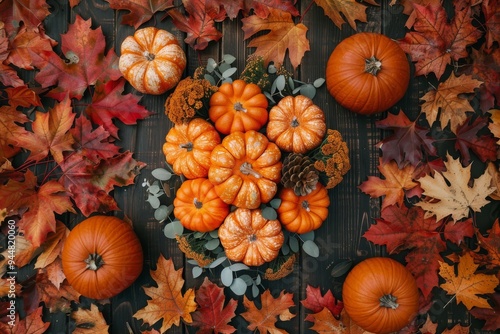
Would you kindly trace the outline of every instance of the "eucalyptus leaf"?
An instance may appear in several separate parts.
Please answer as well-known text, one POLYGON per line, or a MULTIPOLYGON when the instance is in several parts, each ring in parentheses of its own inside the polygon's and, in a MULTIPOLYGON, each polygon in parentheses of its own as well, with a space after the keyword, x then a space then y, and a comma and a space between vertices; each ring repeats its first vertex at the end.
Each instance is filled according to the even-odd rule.
POLYGON ((204 246, 207 250, 213 250, 218 247, 220 243, 219 239, 214 239, 207 241, 204 246))
POLYGON ((212 238, 216 239, 214 238, 218 238, 218 229, 214 230, 213 230, 209 232, 209 234, 212 238))
POLYGON ((192 268, 192 272, 193 278, 197 278, 198 277, 203 273, 203 269, 198 266, 196 266, 192 268))
POLYGON ((254 281, 256 283, 254 284, 260 285, 262 280, 261 276, 259 275, 258 274, 254 281))
POLYGON ((252 287, 252 297, 255 298, 259 296, 259 291, 260 293, 258 286, 255 284, 253 284, 252 287))
POLYGON ((353 264, 353 261, 351 260, 344 260, 335 265, 332 269, 331 274, 332 276, 337 278, 342 276, 348 272, 351 268, 353 264))
POLYGON ((316 88, 311 84, 307 84, 300 86, 300 94, 301 94, 311 99, 312 99, 315 97, 316 93, 316 88))
POLYGON ((306 240, 302 246, 302 248, 306 254, 310 255, 311 257, 315 257, 315 258, 319 256, 319 248, 314 241, 310 240, 306 240))
POLYGON ((234 272, 244 270, 246 270, 251 269, 248 266, 242 263, 235 263, 233 264, 232 264, 228 267, 234 272))
POLYGON ((218 266, 224 262, 227 258, 228 257, 223 256, 221 257, 220 257, 215 260, 210 264, 209 263, 209 268, 214 268, 218 266))
POLYGON ((147 200, 145 201, 149 202, 152 208, 157 209, 160 205, 160 201, 157 196, 156 196, 149 194, 147 200))
POLYGON ((154 177, 158 180, 162 181, 166 181, 170 179, 172 177, 172 173, 163 168, 157 168, 153 170, 152 171, 151 173, 153 177, 154 177))
POLYGON ((245 294, 247 287, 247 286, 244 280, 238 277, 234 279, 230 287, 231 290, 237 295, 241 296, 245 294))
POLYGON ((274 95, 276 91, 277 87, 277 85, 276 80, 274 80, 271 86, 270 93, 272 95, 274 95))
POLYGON ((237 68, 233 67, 231 68, 230 68, 226 70, 222 73, 222 76, 225 78, 230 78, 237 70, 237 68))
MULTIPOLYGON (((231 65, 224 62, 222 62, 219 66, 218 71, 222 74, 226 71, 226 70, 231 69, 231 65)), ((225 77, 224 76, 224 75, 221 76, 225 77)))
POLYGON ((301 87, 300 85, 298 88, 297 86, 294 90, 293 88, 292 94, 296 94, 300 91, 301 87))
POLYGON ((272 208, 277 209, 278 209, 281 204, 282 200, 279 198, 275 198, 273 199, 269 202, 269 203, 272 208))
POLYGON ((151 184, 153 185, 149 186, 148 191, 151 195, 158 195, 154 197, 159 197, 157 196, 162 194, 157 194, 161 191, 163 194, 162 188, 160 188, 160 186, 156 184, 151 184))
POLYGON ((314 240, 315 236, 315 235, 314 231, 310 231, 310 232, 303 234, 300 235, 301 240, 305 241, 310 240, 314 240))
POLYGON ((277 72, 277 69, 274 64, 271 64, 269 65, 267 70, 269 74, 273 74, 277 72))
POLYGON ((325 82, 325 79, 323 78, 319 78, 317 79, 313 82, 313 86, 317 88, 321 87, 325 82))
POLYGON ((222 83, 232 83, 233 82, 232 78, 226 78, 222 80, 222 83))
POLYGON ((295 84, 293 79, 291 78, 293 77, 288 77, 288 83, 289 87, 293 90, 295 88, 295 84))
POLYGON ((162 221, 166 219, 168 217, 169 213, 168 207, 165 205, 161 205, 155 210, 154 214, 154 218, 158 221, 162 221))
POLYGON ((194 232, 193 236, 197 239, 203 238, 205 235, 205 233, 203 232, 194 232))
POLYGON ((271 94, 272 93, 270 93, 266 91, 264 91, 264 95, 273 103, 276 103, 271 94))
POLYGON ((284 90, 286 83, 285 77, 284 75, 280 75, 276 78, 275 83, 276 81, 276 86, 277 90, 281 92, 282 91, 284 90))
POLYGON ((184 228, 180 222, 181 221, 175 220, 165 225, 164 232, 165 236, 170 239, 175 239, 177 234, 178 235, 182 235, 184 228))
POLYGON ((233 273, 229 267, 225 267, 221 272, 221 280, 222 284, 228 287, 233 283, 234 278, 233 273))
POLYGON ((276 211, 274 208, 267 206, 262 210, 262 217, 269 220, 276 220, 278 216, 276 211))
POLYGON ((187 263, 195 266, 198 266, 198 262, 196 260, 192 259, 187 259, 187 263))
POLYGON ((216 81, 214 77, 212 75, 208 74, 204 74, 204 79, 210 82, 210 84, 214 86, 216 85, 216 81))
POLYGON ((218 66, 216 61, 212 58, 208 58, 207 61, 206 69, 208 73, 212 73, 215 69, 218 66))
POLYGON ((236 57, 232 55, 228 54, 225 54, 223 57, 223 61, 228 64, 232 64, 236 59, 236 57))
POLYGON ((251 276, 247 274, 239 276, 240 278, 244 280, 247 285, 247 286, 251 286, 254 282, 251 276))
POLYGON ((288 244, 283 244, 281 248, 281 250, 282 254, 286 256, 287 255, 290 253, 290 248, 288 244))
POLYGON ((290 236, 289 242, 288 243, 292 252, 294 253, 298 253, 300 249, 300 247, 298 239, 294 236, 290 236))

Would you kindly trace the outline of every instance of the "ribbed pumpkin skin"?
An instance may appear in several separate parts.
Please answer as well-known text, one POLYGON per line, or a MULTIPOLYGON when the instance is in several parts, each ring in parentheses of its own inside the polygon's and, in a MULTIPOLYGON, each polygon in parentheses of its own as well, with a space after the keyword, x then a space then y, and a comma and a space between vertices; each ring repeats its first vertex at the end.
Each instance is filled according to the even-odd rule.
POLYGON ((172 167, 175 173, 184 175, 188 179, 202 178, 207 177, 210 164, 210 156, 213 149, 221 142, 220 135, 210 123, 200 118, 193 118, 189 123, 177 124, 173 127, 168 132, 162 149, 167 161, 172 167))
POLYGON ((62 253, 62 263, 63 271, 68 281, 73 288, 84 296, 95 299, 107 299, 119 294, 133 283, 141 273, 143 265, 143 254, 140 242, 130 225, 117 217, 107 216, 93 216, 83 221, 73 228, 66 239, 62 253), (104 264, 96 270, 88 269, 85 261, 92 254, 97 254, 101 256, 104 264))
POLYGON ((256 209, 263 203, 269 202, 277 193, 277 184, 281 178, 281 152, 277 145, 269 141, 266 136, 261 133, 252 130, 244 133, 240 132, 232 133, 224 138, 221 144, 216 146, 211 153, 211 164, 209 169, 208 178, 215 186, 216 192, 224 202, 244 209, 256 209))
POLYGON ((258 130, 268 121, 268 101, 265 95, 261 91, 260 87, 252 83, 248 83, 239 79, 229 83, 225 83, 220 86, 217 92, 212 95, 210 100, 209 117, 215 124, 216 129, 223 134, 229 134, 237 131, 244 132, 251 130, 258 130))
POLYGON ((295 194, 293 189, 289 188, 283 188, 280 192, 279 196, 281 203, 277 211, 279 219, 285 229, 294 233, 303 234, 318 229, 326 219, 328 215, 328 209, 330 202, 328 192, 322 184, 318 183, 313 191, 307 195, 303 196, 299 196, 295 194))
POLYGON ((208 179, 202 178, 190 180, 184 181, 181 186, 176 192, 176 196, 173 203, 174 207, 174 214, 180 221, 183 226, 192 231, 207 232, 217 229, 222 223, 229 212, 229 206, 221 200, 216 193, 213 185, 208 179))
POLYGON ((186 64, 186 56, 184 51, 180 46, 174 35, 167 31, 151 27, 147 27, 136 31, 133 36, 127 36, 121 45, 121 55, 119 59, 119 69, 127 81, 136 89, 140 92, 147 94, 159 95, 167 91, 177 85, 183 74, 186 64))
POLYGON ((268 220, 263 217, 260 209, 251 210, 239 208, 229 214, 218 230, 219 238, 222 245, 228 258, 233 261, 242 262, 249 266, 258 266, 275 259, 279 252, 284 241, 284 235, 282 231, 281 225, 278 220, 268 220))
POLYGON ((379 33, 367 33, 363 32, 351 36, 345 39, 336 46, 329 58, 326 68, 326 81, 327 89, 337 102, 347 109, 356 113, 368 115, 384 111, 390 108, 403 97, 408 87, 410 76, 410 66, 405 53, 396 42, 379 33), (381 62, 381 70, 375 75, 365 72, 366 60, 373 56, 381 62))
POLYGON ((269 139, 277 144, 283 151, 298 153, 304 153, 319 146, 323 139, 326 131, 325 113, 306 96, 299 95, 297 96, 288 96, 280 100, 278 104, 271 108, 267 128, 267 135, 269 139))
POLYGON ((343 285, 342 296, 345 310, 353 321, 368 332, 377 333, 389 333, 398 331, 410 323, 417 314, 419 307, 419 294, 415 279, 407 269, 400 263, 390 258, 374 257, 363 261, 356 265, 348 274, 343 285), (396 302, 400 305, 395 309, 388 308, 380 305, 380 297, 390 294, 397 298, 396 302))

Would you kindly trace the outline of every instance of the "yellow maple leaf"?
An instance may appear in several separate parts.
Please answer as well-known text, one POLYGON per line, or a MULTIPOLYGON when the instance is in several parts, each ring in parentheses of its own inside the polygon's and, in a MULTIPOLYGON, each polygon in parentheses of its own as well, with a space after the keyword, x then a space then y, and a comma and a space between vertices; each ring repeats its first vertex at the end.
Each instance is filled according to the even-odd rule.
POLYGON ((314 324, 310 329, 318 333, 329 333, 360 334, 369 333, 360 327, 352 321, 345 310, 342 310, 339 319, 335 318, 329 309, 325 307, 323 310, 317 313, 307 315, 305 320, 313 323, 314 324))
POLYGON ((479 274, 475 274, 478 265, 474 263, 473 257, 468 252, 459 259, 457 275, 455 272, 455 266, 446 264, 445 262, 440 262, 439 275, 447 281, 439 286, 448 293, 455 295, 457 303, 462 302, 469 310, 475 307, 492 309, 486 299, 477 295, 493 293, 499 282, 495 275, 479 274))
POLYGON ((432 125, 435 121, 440 120, 443 128, 449 123, 453 132, 455 132, 459 125, 463 124, 467 117, 466 112, 474 112, 474 109, 468 100, 459 96, 460 94, 473 93, 475 88, 478 88, 483 82, 472 78, 472 76, 464 75, 457 78, 453 72, 450 77, 445 81, 440 83, 437 88, 428 92, 421 98, 424 102, 421 108, 426 115, 428 122, 432 125))
POLYGON ((195 300, 195 293, 194 289, 188 289, 182 296, 182 290, 184 283, 182 276, 183 269, 176 270, 171 259, 166 259, 161 255, 157 263, 157 270, 151 270, 151 276, 156 282, 159 287, 148 287, 144 288, 145 292, 151 299, 147 301, 147 305, 143 308, 137 311, 133 316, 137 319, 141 319, 146 323, 153 325, 159 321, 163 321, 160 331, 162 333, 166 331, 174 325, 179 326, 181 318, 187 323, 192 323, 192 318, 191 314, 195 311, 197 307, 195 300))
POLYGON ((426 211, 424 218, 428 218, 434 215, 438 221, 450 215, 455 222, 461 219, 469 216, 470 209, 475 212, 480 212, 482 207, 490 202, 485 198, 497 189, 491 185, 491 175, 486 172, 475 180, 473 187, 468 186, 471 178, 471 164, 464 168, 457 157, 456 161, 448 155, 445 164, 447 170, 441 173, 436 172, 434 176, 428 175, 418 179, 426 197, 424 200, 416 204, 426 211))

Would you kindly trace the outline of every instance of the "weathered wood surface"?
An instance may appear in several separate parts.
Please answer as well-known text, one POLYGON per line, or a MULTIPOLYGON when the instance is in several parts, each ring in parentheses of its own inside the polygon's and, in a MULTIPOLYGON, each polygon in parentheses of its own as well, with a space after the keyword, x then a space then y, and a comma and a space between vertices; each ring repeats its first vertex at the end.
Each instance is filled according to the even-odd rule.
MULTIPOLYGON (((299 301, 305 298, 305 289, 307 285, 335 290, 330 273, 331 264, 344 259, 356 259, 361 257, 382 254, 383 250, 367 242, 362 235, 374 218, 379 216, 380 204, 379 200, 371 200, 356 187, 370 175, 378 175, 377 167, 379 152, 375 144, 382 139, 383 133, 375 127, 375 121, 381 119, 383 115, 369 117, 356 115, 341 108, 327 92, 322 86, 314 100, 326 113, 329 127, 340 131, 349 145, 352 167, 341 184, 330 192, 331 200, 330 216, 318 232, 316 242, 321 246, 321 256, 316 259, 306 256, 301 257, 292 274, 278 282, 264 283, 274 294, 284 289, 294 294, 295 305, 293 312, 298 315, 289 322, 279 322, 278 326, 292 333, 307 333, 311 324, 304 321, 304 311, 299 301)), ((129 326, 134 334, 143 331, 147 328, 132 317, 135 312, 146 305, 146 298, 142 286, 154 284, 148 272, 153 269, 160 254, 173 259, 177 268, 183 267, 187 287, 198 286, 202 280, 192 278, 190 268, 174 241, 165 238, 162 227, 153 217, 153 211, 145 199, 145 191, 141 184, 144 178, 151 179, 150 173, 153 169, 165 166, 161 148, 166 134, 171 125, 164 113, 164 102, 168 93, 160 96, 144 96, 141 103, 154 114, 136 126, 120 126, 121 146, 134 152, 135 158, 148 164, 133 186, 116 190, 114 194, 122 211, 117 214, 131 219, 143 245, 145 265, 143 273, 133 286, 113 299, 103 307, 103 312, 111 328, 110 332, 118 334, 129 333, 129 326)), ((126 12, 112 10, 104 0, 84 0, 72 10, 67 0, 49 0, 52 13, 45 22, 47 33, 57 41, 78 14, 85 19, 91 18, 93 28, 101 26, 109 48, 114 48, 119 54, 120 45, 126 36, 133 34, 135 28, 120 24, 122 17, 126 12)), ((294 74, 297 79, 308 82, 325 75, 325 66, 330 53, 341 40, 353 34, 354 30, 345 23, 340 31, 325 15, 321 8, 313 4, 302 20, 309 29, 307 34, 311 48, 294 74)), ((246 56, 252 52, 243 38, 240 20, 236 19, 218 24, 224 36, 218 43, 211 43, 206 51, 199 53, 185 45, 188 56, 187 76, 193 74, 194 69, 209 58, 220 59, 223 54, 231 54, 237 57, 239 70, 243 69, 246 56)), ((371 6, 367 9, 369 24, 359 23, 357 31, 379 31, 394 39, 404 37, 406 16, 402 14, 402 8, 388 6, 389 1, 384 0, 379 7, 371 6)), ((407 112, 418 112, 419 96, 427 87, 421 79, 412 78, 408 92, 393 110, 402 108, 407 112)), ((70 320, 66 314, 47 314, 44 318, 51 321, 49 333, 69 333, 72 329, 70 320)), ((171 31, 182 41, 184 37, 182 33, 176 30, 170 19, 164 19, 164 13, 159 13, 143 26, 153 25, 171 31)), ((447 317, 456 321, 460 315, 453 315, 453 306, 449 305, 446 310, 436 309, 435 317, 447 317)), ((244 319, 238 316, 232 322, 239 334, 248 332, 244 319)), ((168 333, 194 333, 194 328, 174 327, 168 333)), ((299 1, 302 13, 311 1, 299 1)), ((467 325, 470 319, 461 319, 463 325, 467 325)))

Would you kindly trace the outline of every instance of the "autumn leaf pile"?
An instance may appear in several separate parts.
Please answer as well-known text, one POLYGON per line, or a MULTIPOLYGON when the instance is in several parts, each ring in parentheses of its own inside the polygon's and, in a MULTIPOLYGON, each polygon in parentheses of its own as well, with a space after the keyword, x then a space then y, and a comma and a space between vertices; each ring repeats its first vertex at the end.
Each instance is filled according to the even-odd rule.
MULTIPOLYGON (((498 289, 500 262, 500 220, 492 216, 489 226, 477 226, 477 216, 500 201, 499 145, 500 141, 500 64, 499 27, 500 7, 497 0, 454 1, 451 13, 438 1, 393 1, 391 5, 402 5, 407 16, 406 33, 398 42, 413 63, 415 79, 426 84, 419 92, 420 105, 417 110, 385 114, 376 124, 385 137, 377 146, 381 153, 378 168, 381 175, 371 176, 359 185, 360 190, 380 202, 382 211, 363 236, 372 243, 384 246, 390 256, 401 256, 416 279, 422 296, 420 315, 407 332, 435 333, 438 327, 429 311, 438 300, 443 307, 453 302, 484 323, 482 330, 498 330, 500 326, 500 295, 498 289)), ((145 164, 133 158, 133 153, 118 146, 120 124, 133 125, 150 115, 137 94, 125 93, 126 83, 117 68, 118 58, 114 50, 106 47, 105 37, 99 27, 92 29, 92 21, 77 15, 57 42, 45 33, 44 22, 52 13, 46 1, 0 0, 0 217, 0 221, 15 220, 20 233, 16 237, 16 269, 33 263, 35 275, 16 285, 16 293, 23 298, 23 319, 16 313, 17 333, 43 333, 50 325, 42 320, 43 313, 66 312, 77 326, 76 334, 90 327, 96 332, 107 332, 108 328, 100 307, 93 303, 88 308, 78 305, 80 295, 67 283, 61 269, 60 253, 69 229, 60 220, 61 215, 104 213, 120 209, 110 193, 116 188, 131 185, 145 164)), ((279 65, 289 61, 295 70, 310 47, 306 34, 308 29, 301 21, 295 1, 230 0, 132 1, 106 0, 111 8, 124 13, 121 24, 138 28, 162 11, 185 36, 185 43, 198 52, 222 38, 219 22, 241 18, 244 37, 255 54, 279 65)), ((225 297, 223 289, 206 279, 197 289, 184 286, 181 269, 176 270, 171 260, 160 257, 150 276, 157 284, 143 288, 149 298, 146 306, 136 311, 134 317, 147 326, 156 326, 162 333, 182 321, 204 333, 234 333, 235 309, 242 303, 245 327, 252 331, 285 333, 276 323, 298 317, 295 293, 263 291, 258 301, 245 297, 240 301, 225 297)), ((301 302, 310 331, 362 333, 361 329, 352 323, 330 290, 307 286, 305 297, 301 302)), ((379 5, 372 0, 361 3, 354 1, 314 0, 339 30, 348 27, 357 31, 357 22, 367 22, 366 7, 379 5)), ((4 250, 0 269, 3 276, 7 270, 8 253, 4 250)), ((0 298, 9 292, 8 281, 1 279, 0 298)), ((468 332, 469 328, 456 325, 450 332, 468 332)), ((0 299, 1 313, 7 309, 8 300, 0 299)), ((0 332, 11 333, 11 329, 2 321, 0 332)), ((69 0, 71 7, 79 6, 80 0, 69 0)), ((2 222, 2 233, 7 235, 7 226, 2 222)))

